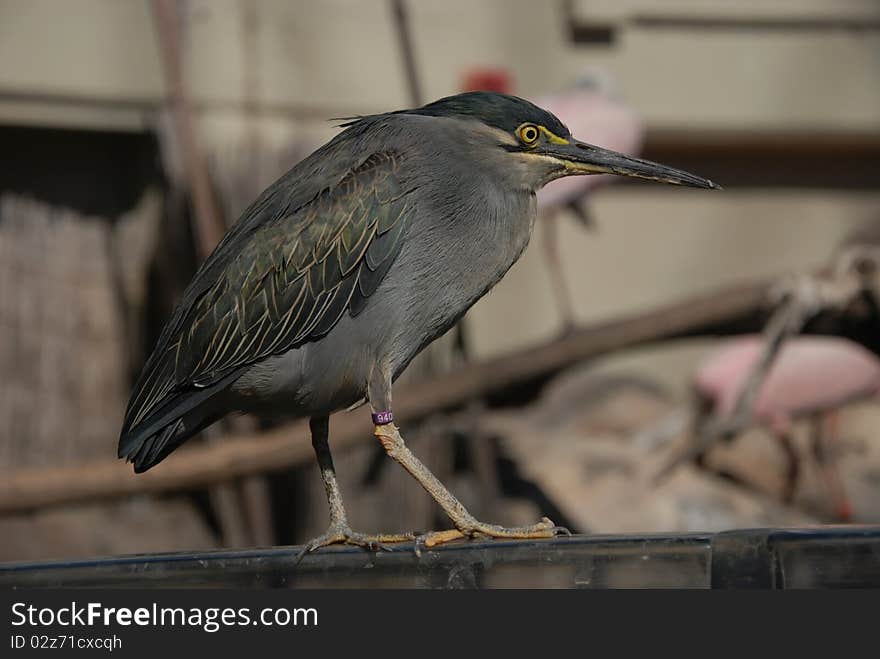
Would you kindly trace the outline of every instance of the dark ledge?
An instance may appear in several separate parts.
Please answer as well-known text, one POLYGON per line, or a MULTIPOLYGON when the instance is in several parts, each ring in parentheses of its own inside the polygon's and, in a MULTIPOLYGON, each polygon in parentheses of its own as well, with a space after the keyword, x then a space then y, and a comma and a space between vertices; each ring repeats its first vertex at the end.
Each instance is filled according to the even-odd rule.
POLYGON ((765 529, 706 534, 626 536, 578 536, 536 541, 461 542, 415 554, 412 545, 395 545, 390 551, 373 554, 357 548, 334 547, 306 556, 298 566, 293 565, 296 547, 126 556, 88 560, 0 564, 0 588, 35 587, 133 587, 354 588, 375 587, 398 588, 533 588, 807 588, 880 587, 880 526, 839 526, 802 529, 765 529))

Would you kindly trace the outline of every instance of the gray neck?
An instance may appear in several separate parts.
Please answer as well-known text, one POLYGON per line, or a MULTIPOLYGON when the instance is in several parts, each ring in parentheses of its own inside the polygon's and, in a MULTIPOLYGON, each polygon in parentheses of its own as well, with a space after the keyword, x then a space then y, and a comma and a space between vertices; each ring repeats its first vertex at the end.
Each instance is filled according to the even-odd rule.
MULTIPOLYGON (((399 297, 414 303, 404 313, 398 326, 403 333, 418 329, 417 335, 424 345, 448 330, 473 304, 498 282, 521 255, 528 244, 536 215, 536 199, 512 157, 496 145, 480 144, 475 136, 441 120, 430 118, 434 125, 421 127, 433 131, 430 138, 431 152, 413 148, 404 169, 417 173, 419 211, 415 216, 388 286, 406 288, 408 293, 399 297)), ((397 363, 401 368, 414 352, 397 363)))

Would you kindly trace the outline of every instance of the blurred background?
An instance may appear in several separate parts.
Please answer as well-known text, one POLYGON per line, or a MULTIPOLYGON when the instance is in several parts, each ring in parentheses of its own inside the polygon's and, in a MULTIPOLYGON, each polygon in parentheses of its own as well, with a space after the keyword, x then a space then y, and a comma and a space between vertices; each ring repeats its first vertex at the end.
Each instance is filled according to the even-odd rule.
MULTIPOLYGON (((582 533, 655 533, 880 521, 879 316, 875 293, 875 248, 880 236, 880 3, 875 0, 558 0, 532 3, 526 0, 0 0, 0 561, 298 543, 324 530, 328 512, 304 424, 243 417, 223 421, 141 477, 114 458, 128 392, 167 317, 199 262, 258 192, 339 130, 330 119, 404 108, 469 89, 508 91, 550 107, 582 139, 692 171, 723 184, 725 192, 709 193, 640 183, 579 179, 579 186, 547 191, 530 248, 502 282, 470 311, 461 325, 419 358, 395 390, 403 432, 415 453, 482 519, 503 524, 529 524, 544 514, 582 533), (731 415, 718 401, 747 392, 749 376, 782 377, 778 402, 767 392, 724 437, 693 450, 710 420, 731 415), (772 340, 747 354, 730 347, 732 335, 763 333, 772 340)), ((446 528, 444 515, 373 441, 364 409, 331 422, 331 444, 353 528, 364 531, 446 528)))

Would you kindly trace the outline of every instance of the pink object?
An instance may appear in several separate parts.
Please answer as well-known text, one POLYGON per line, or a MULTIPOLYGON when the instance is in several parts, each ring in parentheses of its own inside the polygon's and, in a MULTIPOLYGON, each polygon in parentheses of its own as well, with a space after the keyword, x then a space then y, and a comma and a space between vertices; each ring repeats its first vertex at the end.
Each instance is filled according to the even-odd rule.
MULTIPOLYGON (((790 339, 783 344, 759 389, 753 412, 757 421, 769 427, 781 442, 789 461, 788 477, 783 492, 783 500, 792 501, 799 471, 799 455, 790 437, 792 420, 800 415, 813 415, 816 424, 812 440, 813 453, 820 467, 837 516, 844 521, 851 519, 852 508, 835 461, 829 458, 826 442, 837 434, 837 410, 848 401, 871 398, 880 399, 880 359, 860 345, 842 338, 798 336, 790 339)), ((713 413, 723 418, 733 412, 740 393, 763 351, 763 339, 755 334, 729 341, 702 363, 694 377, 696 390, 714 403, 713 413)))
MULTIPOLYGON (((549 111, 559 118, 577 138, 583 141, 629 155, 638 155, 642 146, 644 131, 643 122, 632 109, 599 86, 582 84, 572 90, 535 99, 535 104, 549 111)), ((597 187, 613 179, 612 175, 595 175, 563 178, 550 183, 537 193, 540 210, 552 210, 566 205, 581 198, 597 187)))
POLYGON ((510 94, 512 87, 512 80, 509 73, 506 69, 496 68, 476 68, 468 71, 465 75, 462 87, 462 91, 490 91, 499 93, 510 94))
MULTIPOLYGON (((768 423, 785 420, 798 415, 836 409, 849 400, 876 396, 880 390, 880 359, 860 345, 842 338, 798 336, 790 339, 782 346, 759 391, 754 412, 758 419, 768 423)), ((695 383, 699 391, 715 401, 715 413, 726 416, 732 412, 740 391, 763 350, 763 339, 756 335, 749 335, 729 341, 700 366, 695 377, 695 383)))

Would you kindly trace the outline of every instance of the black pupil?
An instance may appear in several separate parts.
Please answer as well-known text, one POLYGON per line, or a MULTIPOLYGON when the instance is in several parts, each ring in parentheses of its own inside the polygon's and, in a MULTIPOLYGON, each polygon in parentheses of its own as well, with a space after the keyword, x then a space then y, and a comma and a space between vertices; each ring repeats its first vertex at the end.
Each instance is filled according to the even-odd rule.
POLYGON ((534 128, 530 127, 525 129, 524 134, 526 141, 533 141, 537 137, 537 132, 534 128))

